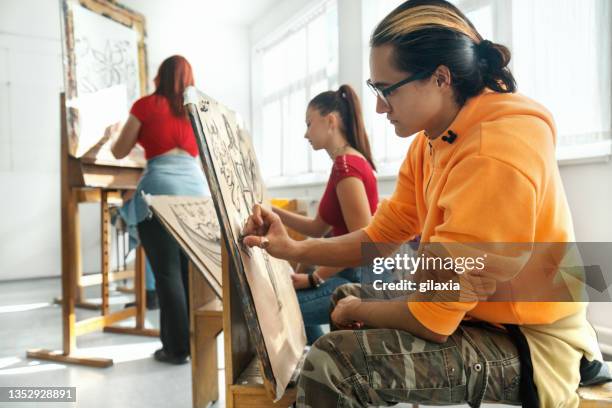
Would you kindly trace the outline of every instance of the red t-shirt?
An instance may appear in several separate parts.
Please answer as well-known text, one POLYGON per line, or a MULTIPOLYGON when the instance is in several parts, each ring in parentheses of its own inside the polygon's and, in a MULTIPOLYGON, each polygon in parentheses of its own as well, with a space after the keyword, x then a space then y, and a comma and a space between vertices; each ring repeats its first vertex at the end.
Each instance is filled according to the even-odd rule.
POLYGON ((332 235, 337 236, 346 234, 349 232, 344 219, 336 191, 337 184, 343 179, 349 177, 355 177, 359 179, 363 182, 365 189, 371 213, 374 214, 378 204, 378 194, 376 178, 373 170, 370 164, 365 158, 355 155, 341 155, 335 159, 326 189, 321 199, 318 211, 320 216, 328 225, 332 226, 332 235))
POLYGON ((180 148, 186 151, 195 158, 198 154, 198 149, 194 133, 187 117, 178 117, 173 114, 168 101, 166 97, 154 94, 151 94, 136 101, 129 112, 136 117, 141 123, 141 127, 138 136, 138 142, 144 149, 146 159, 150 159, 172 150, 174 148, 180 148))

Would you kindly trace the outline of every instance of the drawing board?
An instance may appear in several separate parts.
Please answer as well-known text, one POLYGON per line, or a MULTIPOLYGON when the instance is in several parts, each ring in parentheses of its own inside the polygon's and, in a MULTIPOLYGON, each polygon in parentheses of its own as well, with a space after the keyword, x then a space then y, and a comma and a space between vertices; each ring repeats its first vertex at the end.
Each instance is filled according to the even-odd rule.
POLYGON ((222 296, 221 244, 221 232, 214 206, 211 199, 207 197, 192 197, 157 195, 147 195, 147 202, 154 213, 177 242, 192 262, 196 265, 220 300, 222 296))
POLYGON ((111 137, 120 128, 116 124, 125 123, 131 104, 146 93, 146 71, 144 41, 144 17, 111 1, 101 0, 62 0, 64 75, 69 154, 91 163, 137 167, 142 167, 145 162, 142 149, 137 148, 126 159, 116 160, 110 151, 111 137))
POLYGON ((271 257, 261 248, 246 248, 240 241, 241 232, 254 204, 270 205, 249 134, 233 112, 212 98, 191 87, 186 91, 186 103, 199 146, 201 158, 221 227, 227 238, 228 253, 234 267, 242 300, 242 307, 249 333, 260 361, 264 384, 274 400, 282 397, 303 354, 306 342, 303 322, 296 294, 290 278, 292 269, 288 262, 271 257))

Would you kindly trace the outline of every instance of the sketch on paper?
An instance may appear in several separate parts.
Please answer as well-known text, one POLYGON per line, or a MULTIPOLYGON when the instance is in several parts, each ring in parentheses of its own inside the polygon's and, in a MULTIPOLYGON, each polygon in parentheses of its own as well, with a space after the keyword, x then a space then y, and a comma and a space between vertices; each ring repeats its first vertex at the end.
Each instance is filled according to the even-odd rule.
POLYGON ((190 259, 204 275, 205 278, 218 297, 222 297, 221 284, 222 280, 221 259, 221 232, 217 217, 212 200, 208 197, 192 197, 159 195, 155 196, 149 195, 145 198, 154 213, 190 259))
MULTIPOLYGON (((64 44, 66 79, 66 99, 70 153, 76 157, 89 156, 108 161, 114 160, 105 137, 106 130, 116 123, 123 123, 127 117, 130 105, 141 96, 141 69, 139 51, 140 36, 138 31, 115 20, 108 15, 92 11, 76 0, 64 0, 64 44)), ((143 165, 142 154, 133 159, 143 165)))
POLYGON ((117 85, 124 84, 126 88, 126 95, 128 103, 137 100, 139 92, 137 59, 134 59, 135 44, 127 40, 112 41, 107 39, 102 49, 95 49, 92 45, 92 39, 85 36, 75 37, 75 54, 78 65, 77 70, 77 82, 79 95, 91 93, 117 85))
POLYGON ((219 225, 214 208, 210 202, 208 200, 204 201, 179 202, 169 205, 178 221, 182 229, 187 235, 189 239, 195 244, 197 251, 204 255, 205 259, 209 261, 205 263, 220 270, 221 266, 221 238, 219 225))
POLYGON ((247 248, 242 245, 239 237, 254 204, 270 205, 248 132, 240 125, 234 113, 213 99, 190 88, 186 93, 189 111, 201 151, 200 155, 218 213, 219 221, 229 240, 229 254, 236 269, 244 314, 251 338, 262 364, 264 379, 278 399, 282 396, 303 354, 306 339, 298 301, 290 279, 291 267, 287 262, 272 257, 259 248, 247 248))
POLYGON ((107 17, 94 12, 82 6, 75 5, 72 9, 73 13, 74 47, 77 92, 79 96, 118 85, 124 85, 125 87, 127 105, 131 105, 140 95, 138 36, 136 31, 107 17))
MULTIPOLYGON (((263 189, 249 136, 246 130, 238 127, 232 128, 228 116, 229 112, 221 115, 225 132, 219 132, 216 123, 210 123, 210 135, 217 135, 211 138, 211 147, 220 164, 219 172, 223 177, 231 196, 232 208, 238 212, 238 219, 243 220, 247 219, 254 204, 264 203, 263 189)), ((277 301, 277 313, 282 307, 282 298, 279 294, 277 279, 273 270, 272 261, 266 252, 260 253, 277 301)))

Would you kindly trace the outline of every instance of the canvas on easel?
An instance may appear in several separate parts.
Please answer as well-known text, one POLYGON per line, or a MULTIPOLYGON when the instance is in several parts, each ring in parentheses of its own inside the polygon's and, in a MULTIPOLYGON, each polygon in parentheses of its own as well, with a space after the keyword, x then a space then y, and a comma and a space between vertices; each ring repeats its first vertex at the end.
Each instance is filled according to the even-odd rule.
POLYGON ((216 213, 211 199, 207 197, 191 197, 156 195, 148 195, 146 199, 153 212, 177 242, 207 281, 219 299, 222 297, 221 233, 216 213))
POLYGON ((297 298, 290 277, 292 269, 288 262, 271 257, 260 248, 247 248, 240 243, 240 235, 254 204, 258 203, 269 208, 270 204, 248 132, 239 125, 235 114, 222 104, 190 87, 185 94, 185 99, 200 151, 201 158, 221 227, 225 235, 228 255, 234 267, 242 302, 242 307, 249 333, 260 361, 264 383, 267 390, 275 400, 282 397, 302 357, 306 342, 303 322, 297 298))
POLYGON ((76 158, 81 158, 90 163, 128 167, 145 167, 144 151, 139 146, 125 158, 120 160, 115 159, 110 150, 111 135, 119 130, 119 125, 126 120, 131 105, 146 92, 146 69, 144 49, 144 18, 136 13, 108 0, 62 0, 62 23, 65 82, 68 146, 70 155, 76 158))

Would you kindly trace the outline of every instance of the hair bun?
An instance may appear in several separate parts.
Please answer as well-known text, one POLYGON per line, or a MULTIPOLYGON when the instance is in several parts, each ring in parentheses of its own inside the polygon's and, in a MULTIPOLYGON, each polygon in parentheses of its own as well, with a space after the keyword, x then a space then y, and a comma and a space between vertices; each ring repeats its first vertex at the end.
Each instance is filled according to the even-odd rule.
POLYGON ((476 50, 481 68, 481 71, 486 72, 497 72, 504 68, 509 63, 509 57, 494 43, 488 40, 482 40, 480 43, 476 44, 476 50))

